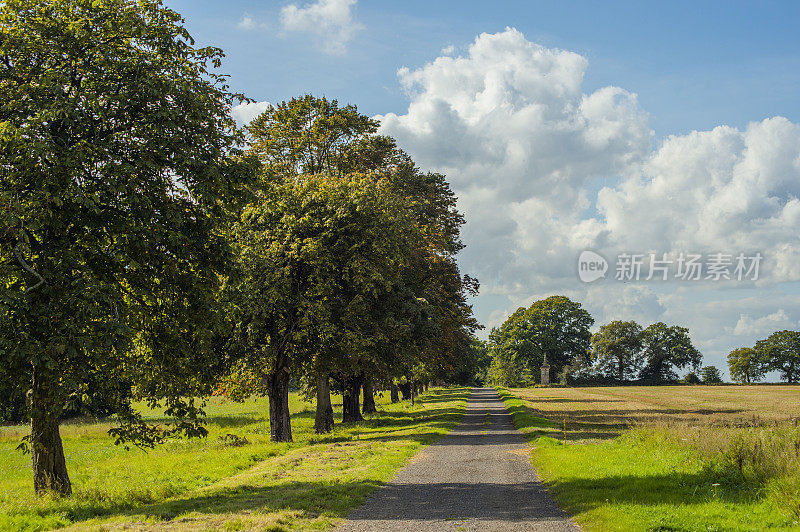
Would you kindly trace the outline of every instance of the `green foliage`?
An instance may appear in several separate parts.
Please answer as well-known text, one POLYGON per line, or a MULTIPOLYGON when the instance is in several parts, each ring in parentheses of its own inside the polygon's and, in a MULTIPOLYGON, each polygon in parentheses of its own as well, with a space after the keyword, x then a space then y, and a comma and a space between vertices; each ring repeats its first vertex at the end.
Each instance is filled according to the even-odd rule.
POLYGON ((0 9, 0 181, 0 379, 31 390, 31 416, 54 428, 69 403, 92 394, 113 399, 122 415, 123 426, 115 429, 118 440, 151 444, 172 433, 202 434, 199 405, 183 398, 207 392, 219 360, 212 342, 218 322, 214 297, 228 256, 227 245, 217 232, 211 215, 226 201, 226 183, 239 178, 236 164, 227 159, 240 140, 228 111, 242 98, 229 92, 223 76, 215 72, 223 54, 214 47, 195 47, 178 14, 154 0, 65 1, 8 0, 0 9), (155 404, 162 399, 176 422, 161 429, 143 423, 125 408, 131 389, 118 389, 121 382, 135 383, 138 394, 155 404), (93 378, 98 389, 87 388, 93 378))
POLYGON ((634 321, 618 321, 601 326, 597 333, 593 334, 591 338, 591 355, 593 364, 604 375, 614 377, 620 381, 634 379, 644 362, 642 358, 642 327, 634 321))
POLYGON ((717 367, 709 365, 701 368, 700 373, 700 377, 703 384, 718 384, 723 382, 721 373, 717 367))
POLYGON ((782 379, 790 383, 800 382, 800 332, 785 330, 774 333, 766 339, 757 342, 754 349, 757 359, 761 361, 768 370, 779 371, 782 379))
POLYGON ((471 332, 478 327, 465 298, 478 289, 475 281, 460 274, 454 256, 463 247, 458 236, 464 218, 456 210, 456 199, 442 174, 422 173, 390 138, 376 135, 377 122, 359 113, 354 105, 339 106, 338 102, 308 95, 272 106, 247 127, 252 146, 250 153, 264 167, 260 190, 232 232, 237 242, 255 242, 257 234, 289 242, 297 239, 294 248, 307 250, 299 263, 284 253, 277 260, 284 273, 295 267, 294 279, 303 279, 292 285, 259 271, 281 250, 257 243, 266 250, 240 256, 244 273, 231 286, 250 278, 259 279, 254 285, 235 288, 234 313, 250 330, 240 328, 233 346, 240 351, 250 353, 249 365, 260 364, 255 370, 273 372, 266 357, 253 346, 285 345, 298 353, 288 356, 284 367, 292 369, 306 385, 313 387, 318 373, 334 375, 344 389, 368 374, 378 380, 405 375, 415 381, 456 375, 470 354, 471 332), (283 211, 288 217, 303 216, 304 229, 291 233, 270 230, 270 223, 284 224, 285 218, 264 219, 257 228, 246 219, 248 209, 279 210, 284 203, 306 196, 308 212, 298 215, 299 207, 283 211), (245 308, 239 302, 261 298, 272 303, 273 310, 295 308, 270 335, 256 332, 250 316, 266 316, 258 306, 245 308), (347 193, 309 196, 302 183, 325 183, 347 193), (281 283, 297 290, 291 297, 275 297, 281 283), (364 191, 374 191, 375 201, 362 195, 364 191), (290 338, 278 330, 297 329, 290 338))
POLYGON ((487 373, 487 382, 493 386, 512 387, 526 387, 534 384, 535 380, 524 362, 519 360, 503 351, 495 351, 492 358, 487 373))
POLYGON ((731 377, 735 382, 746 383, 755 383, 762 380, 767 370, 767 365, 759 357, 754 348, 739 348, 730 352, 727 358, 729 370, 731 377))
POLYGON ((688 366, 697 369, 702 361, 702 355, 692 344, 687 328, 676 326, 668 326, 662 322, 658 322, 647 327, 642 334, 642 344, 646 362, 640 374, 640 379, 653 383, 663 383, 677 380, 676 368, 684 368, 688 366))
POLYGON ((533 303, 528 309, 520 308, 509 317, 503 325, 491 331, 489 344, 493 357, 498 360, 497 364, 493 363, 494 373, 501 380, 493 381, 501 385, 508 378, 512 378, 512 373, 516 373, 518 381, 526 374, 537 374, 546 355, 552 371, 557 374, 569 363, 578 360, 587 360, 590 335, 589 328, 595 322, 583 307, 563 296, 552 296, 533 303))

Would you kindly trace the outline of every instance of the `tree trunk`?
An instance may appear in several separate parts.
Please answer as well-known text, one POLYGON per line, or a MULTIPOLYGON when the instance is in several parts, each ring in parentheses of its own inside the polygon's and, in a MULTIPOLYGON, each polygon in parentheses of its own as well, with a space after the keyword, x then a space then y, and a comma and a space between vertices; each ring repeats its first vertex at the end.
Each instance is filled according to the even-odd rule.
POLYGON ((363 393, 363 403, 362 410, 363 414, 373 414, 377 412, 377 411, 374 399, 374 392, 371 377, 365 377, 363 381, 362 387, 363 393))
POLYGON ((399 402, 399 390, 396 384, 391 384, 390 392, 391 396, 391 403, 395 403, 399 402))
POLYGON ((290 374, 289 368, 285 366, 281 366, 269 376, 268 388, 271 440, 275 442, 291 442, 292 438, 289 407, 288 402, 290 374))
POLYGON ((48 384, 41 379, 35 368, 31 391, 29 393, 31 420, 30 446, 31 450, 35 492, 40 495, 50 492, 65 496, 71 495, 72 489, 66 466, 65 457, 59 429, 59 415, 47 392, 48 384))
POLYGON ((427 392, 429 391, 429 383, 427 382, 425 382, 424 387, 424 391, 427 392))
POLYGON ((334 423, 333 412, 330 395, 329 378, 328 374, 321 374, 317 376, 317 397, 315 423, 314 427, 317 434, 328 433, 332 430, 334 423))
POLYGON ((343 389, 343 414, 342 423, 351 422, 363 421, 359 406, 359 394, 362 382, 362 376, 345 378, 343 389))
POLYGON ((407 383, 399 385, 399 389, 402 395, 402 400, 407 400, 411 398, 411 387, 410 383, 407 383))

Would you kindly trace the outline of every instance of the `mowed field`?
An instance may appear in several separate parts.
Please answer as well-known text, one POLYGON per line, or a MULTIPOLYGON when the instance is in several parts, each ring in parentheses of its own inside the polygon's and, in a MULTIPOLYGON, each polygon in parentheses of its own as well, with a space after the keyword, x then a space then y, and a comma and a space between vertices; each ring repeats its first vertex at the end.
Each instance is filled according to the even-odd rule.
MULTIPOLYGON (((314 405, 304 402, 297 393, 290 396, 294 443, 271 443, 267 399, 261 398, 238 403, 213 398, 207 407, 209 436, 202 439, 175 439, 149 450, 116 446, 107 434, 110 423, 65 422, 61 431, 74 493, 70 498, 38 498, 33 494, 30 458, 15 450, 20 438, 27 433, 27 426, 0 427, 0 530, 45 530, 65 527, 76 530, 136 529, 141 530, 323 530, 335 526, 423 446, 433 442, 461 420, 469 390, 461 388, 431 389, 412 406, 409 401, 390 405, 388 393, 376 398, 379 412, 360 423, 336 424, 333 433, 318 436, 313 433, 314 405)), ((334 396, 335 418, 341 420, 341 397, 334 396)), ((145 411, 148 418, 156 422, 163 414, 159 411, 145 411)))
POLYGON ((604 438, 618 435, 624 430, 632 427, 683 423, 696 426, 739 426, 800 421, 800 385, 765 385, 761 386, 679 386, 548 388, 512 389, 512 393, 528 402, 529 408, 543 417, 561 423, 557 429, 563 430, 563 420, 567 421, 567 439, 572 440, 604 438))
POLYGON ((528 437, 532 447, 531 460, 558 503, 587 530, 800 530, 800 386, 692 386, 500 389, 516 424, 528 437))

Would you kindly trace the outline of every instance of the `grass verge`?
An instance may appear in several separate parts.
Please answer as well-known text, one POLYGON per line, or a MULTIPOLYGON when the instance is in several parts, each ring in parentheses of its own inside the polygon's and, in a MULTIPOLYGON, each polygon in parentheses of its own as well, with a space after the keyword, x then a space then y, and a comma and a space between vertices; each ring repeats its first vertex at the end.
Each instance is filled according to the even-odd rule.
MULTIPOLYGON (((605 425, 601 437, 582 437, 591 429, 567 422, 568 444, 563 443, 563 419, 553 419, 535 408, 535 400, 522 399, 505 389, 498 389, 516 424, 532 444, 531 461, 557 503, 588 530, 733 530, 800 529, 800 430, 788 422, 773 422, 760 425, 723 427, 682 422, 651 422, 630 427, 619 425, 617 435, 609 436, 605 425)), ((592 416, 585 421, 594 424, 599 420, 592 416)), ((692 393, 690 388, 679 393, 692 393)))
MULTIPOLYGON (((110 425, 99 423, 67 425, 61 430, 75 494, 69 498, 37 498, 32 492, 29 459, 13 449, 25 427, 0 427, 0 530, 42 530, 64 527, 83 530, 100 530, 130 528, 141 530, 324 530, 338 523, 373 491, 388 480, 421 446, 430 444, 457 425, 462 416, 469 390, 461 388, 435 389, 420 397, 414 407, 408 402, 390 404, 387 397, 377 398, 379 412, 358 424, 337 425, 331 434, 320 436, 313 434, 313 405, 303 403, 295 393, 291 396, 292 423, 295 442, 286 444, 270 443, 267 402, 264 398, 240 403, 214 401, 207 408, 209 437, 198 440, 176 439, 149 451, 116 447, 106 432, 110 425)), ((338 417, 342 403, 334 406, 338 417)))

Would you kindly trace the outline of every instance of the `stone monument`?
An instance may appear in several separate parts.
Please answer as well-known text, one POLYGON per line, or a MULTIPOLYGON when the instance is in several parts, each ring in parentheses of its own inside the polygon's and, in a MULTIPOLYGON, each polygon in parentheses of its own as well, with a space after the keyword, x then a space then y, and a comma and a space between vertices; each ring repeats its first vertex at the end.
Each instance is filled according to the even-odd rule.
POLYGON ((547 361, 546 355, 545 353, 543 362, 541 366, 541 385, 548 385, 550 380, 550 366, 547 361))

